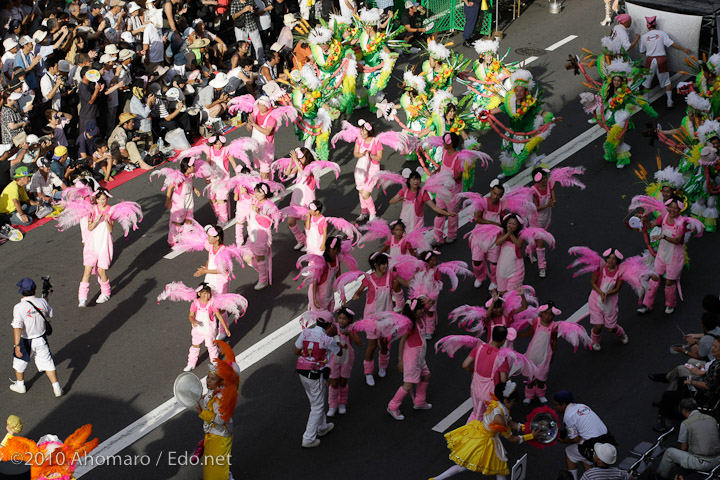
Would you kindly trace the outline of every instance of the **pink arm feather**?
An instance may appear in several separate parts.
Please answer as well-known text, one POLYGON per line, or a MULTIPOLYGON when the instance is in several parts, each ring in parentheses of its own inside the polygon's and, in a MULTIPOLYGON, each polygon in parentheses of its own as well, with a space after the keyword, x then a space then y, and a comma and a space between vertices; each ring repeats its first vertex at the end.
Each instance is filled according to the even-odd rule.
POLYGON ((592 341, 584 327, 574 322, 562 321, 554 323, 557 327, 558 335, 573 345, 575 352, 581 343, 586 348, 590 348, 592 341))
POLYGON ((195 289, 188 287, 182 282, 173 282, 166 285, 162 293, 157 298, 158 303, 165 300, 176 301, 183 301, 192 302, 198 297, 195 289))
POLYGON ((355 126, 344 120, 343 120, 341 124, 341 131, 334 135, 331 142, 334 149, 338 140, 341 140, 350 143, 354 143, 360 134, 360 128, 355 126))
POLYGON ((355 243, 362 236, 359 230, 352 224, 346 220, 338 217, 326 217, 326 219, 333 227, 349 237, 355 239, 355 243))
MULTIPOLYGON (((347 295, 346 288, 349 284, 359 279, 365 275, 363 271, 354 270, 342 274, 338 276, 333 286, 334 291, 339 291, 342 301, 346 302, 348 297, 347 295)), ((353 295, 356 292, 352 292, 353 295)))
POLYGON ((461 348, 465 348, 472 349, 483 343, 479 338, 467 335, 453 335, 440 338, 435 345, 436 354, 441 351, 448 354, 449 358, 453 358, 456 352, 461 348))
POLYGON ((385 194, 387 189, 391 184, 405 185, 406 179, 400 174, 386 170, 381 170, 375 175, 375 179, 377 179, 377 187, 382 189, 385 194))
POLYGON ((182 230, 176 235, 176 244, 171 248, 175 251, 185 252, 194 251, 201 251, 205 250, 207 242, 207 235, 202 225, 199 224, 196 220, 192 220, 192 224, 186 224, 182 230))
POLYGON ((225 293, 223 294, 214 294, 212 298, 213 306, 218 309, 226 312, 235 317, 235 321, 244 315, 248 306, 248 301, 244 296, 233 293, 225 293))
POLYGON ((382 144, 397 151, 399 153, 405 154, 409 153, 410 142, 408 137, 405 133, 394 131, 388 131, 380 133, 376 136, 376 140, 382 144))
POLYGON ((208 152, 209 147, 206 143, 202 143, 185 150, 181 151, 174 159, 175 162, 179 162, 185 158, 197 157, 208 152))
POLYGON ((387 222, 381 218, 377 218, 358 228, 365 233, 360 238, 357 243, 359 246, 363 246, 365 243, 382 239, 388 239, 391 235, 391 230, 387 222))
POLYGON ((137 224, 142 221, 143 217, 142 210, 138 203, 129 201, 123 201, 111 207, 110 218, 120 224, 124 231, 124 236, 128 235, 131 227, 133 231, 138 229, 137 224))
POLYGON ((467 267, 467 263, 462 261, 449 261, 438 264, 437 268, 439 272, 447 276, 451 282, 451 287, 450 291, 454 291, 457 289, 459 282, 458 276, 466 277, 473 275, 467 267))
POLYGON ((578 258, 571 263, 567 268, 571 269, 576 267, 580 267, 573 275, 574 278, 580 275, 597 271, 604 265, 604 261, 600 255, 588 247, 582 246, 577 246, 575 247, 571 247, 568 251, 569 254, 578 258))
POLYGON ((64 202, 65 209, 56 217, 57 227, 59 231, 64 231, 69 228, 80 224, 83 219, 87 219, 92 213, 93 209, 93 205, 89 200, 83 199, 75 199, 64 202))
POLYGON ((549 182, 552 188, 558 183, 563 187, 570 187, 574 186, 584 190, 586 185, 574 176, 581 175, 585 173, 585 167, 580 166, 578 167, 567 167, 552 169, 549 175, 549 182))
POLYGON ((228 109, 229 113, 233 115, 239 111, 246 113, 251 113, 255 106, 255 99, 253 95, 249 94, 239 96, 235 97, 228 102, 228 109))

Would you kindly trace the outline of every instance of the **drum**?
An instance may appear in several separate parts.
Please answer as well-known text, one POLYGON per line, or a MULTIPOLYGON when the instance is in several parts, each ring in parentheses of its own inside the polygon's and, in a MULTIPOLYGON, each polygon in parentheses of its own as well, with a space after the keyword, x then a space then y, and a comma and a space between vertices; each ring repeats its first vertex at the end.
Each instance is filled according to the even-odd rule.
POLYGON ((175 380, 173 389, 175 398, 178 403, 186 408, 195 408, 197 402, 201 399, 203 391, 203 387, 199 378, 191 372, 182 372, 175 380))

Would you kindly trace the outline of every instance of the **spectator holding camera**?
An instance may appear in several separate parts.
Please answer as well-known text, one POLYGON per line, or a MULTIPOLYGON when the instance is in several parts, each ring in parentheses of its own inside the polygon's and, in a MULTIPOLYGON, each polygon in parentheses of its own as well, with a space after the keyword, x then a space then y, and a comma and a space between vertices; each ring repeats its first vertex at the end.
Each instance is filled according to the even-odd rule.
POLYGON ((71 114, 60 112, 54 109, 45 110, 45 116, 48 123, 47 126, 52 129, 52 134, 55 146, 63 146, 67 147, 69 144, 64 129, 74 117, 71 114))
POLYGON ((20 394, 26 393, 26 387, 24 381, 24 373, 30 361, 33 357, 38 371, 45 372, 52 384, 53 392, 56 397, 62 396, 64 392, 58 381, 56 369, 46 336, 50 333, 48 319, 52 317, 53 311, 45 298, 35 298, 36 286, 34 281, 29 278, 23 278, 17 284, 22 300, 14 306, 12 323, 14 339, 13 352, 13 367, 17 379, 10 386, 10 390, 20 394))
POLYGON ((0 112, 0 119, 2 138, 2 144, 8 144, 12 143, 14 138, 22 132, 30 123, 26 120, 18 108, 18 100, 22 98, 22 94, 17 92, 11 93, 5 97, 6 93, 4 91, 3 96, 5 100, 0 112))
POLYGON ((49 206, 61 199, 61 192, 67 187, 61 178, 50 170, 51 163, 47 158, 41 157, 36 162, 38 169, 33 175, 27 188, 29 195, 33 197, 39 204, 49 206))

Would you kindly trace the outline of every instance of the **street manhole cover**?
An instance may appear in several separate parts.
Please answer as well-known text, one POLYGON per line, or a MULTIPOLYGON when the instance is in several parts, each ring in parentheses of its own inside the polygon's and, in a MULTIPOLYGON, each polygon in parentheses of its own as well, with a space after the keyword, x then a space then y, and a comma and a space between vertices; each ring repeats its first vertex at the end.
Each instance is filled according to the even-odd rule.
POLYGON ((547 50, 528 47, 523 48, 519 48, 514 51, 519 55, 528 57, 533 56, 539 57, 545 54, 547 50))

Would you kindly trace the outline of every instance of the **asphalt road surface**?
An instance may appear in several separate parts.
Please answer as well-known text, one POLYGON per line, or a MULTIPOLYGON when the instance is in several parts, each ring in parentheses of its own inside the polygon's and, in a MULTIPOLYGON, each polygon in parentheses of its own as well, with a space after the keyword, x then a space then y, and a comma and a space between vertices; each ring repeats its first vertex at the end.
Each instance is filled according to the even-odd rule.
MULTIPOLYGON (((78 470, 88 479, 201 479, 201 467, 183 464, 202 437, 202 423, 193 410, 173 415, 172 384, 185 365, 190 340, 186 304, 154 301, 166 283, 179 280, 194 286, 193 271, 207 259, 204 253, 188 253, 167 260, 167 217, 159 182, 149 183, 146 174, 114 190, 114 198, 138 201, 146 215, 139 229, 124 239, 119 228, 115 233, 115 261, 109 272, 113 290, 111 301, 100 306, 93 303, 100 289, 92 280, 90 306, 77 309, 76 290, 82 273, 79 229, 58 233, 52 224, 34 230, 21 242, 2 246, 3 275, 0 279, 5 325, 0 331, 0 344, 7 353, 3 371, 13 378, 10 357, 12 331, 9 325, 12 305, 18 300, 15 284, 22 276, 52 275, 55 291, 50 300, 55 310, 54 331, 50 341, 66 396, 54 399, 48 380, 30 365, 27 375, 28 392, 22 396, 0 388, 1 415, 16 414, 23 418, 25 436, 36 439, 49 432, 64 438, 82 424, 91 423, 105 453, 117 452, 120 457, 94 459, 98 466, 78 470), (146 425, 125 428, 142 418, 146 425)), ((296 289, 294 240, 285 224, 274 237, 273 286, 259 293, 251 290, 258 277, 252 269, 238 269, 230 289, 249 298, 249 312, 231 327, 230 343, 236 353, 246 355, 235 421, 232 469, 235 479, 369 479, 374 478, 425 479, 451 466, 442 433, 432 430, 469 398, 470 375, 459 367, 466 351, 452 359, 428 349, 427 361, 432 374, 428 395, 432 410, 416 412, 404 403, 405 422, 394 421, 384 410, 401 381, 394 343, 390 373, 372 388, 364 384, 361 360, 363 347, 357 348, 347 415, 334 417, 336 428, 317 449, 305 450, 299 446, 310 407, 294 370, 293 340, 297 326, 291 321, 307 308, 307 292, 296 289)), ((548 253, 548 276, 539 280, 535 265, 526 264, 526 282, 536 287, 540 301, 554 300, 566 319, 585 304, 590 291, 590 277, 571 278, 567 248, 584 244, 601 251, 613 245, 629 257, 645 249, 641 235, 626 228, 623 223, 630 198, 645 188, 631 169, 639 163, 654 173, 658 151, 664 165, 677 164, 677 157, 662 147, 651 148, 637 127, 625 139, 632 147, 632 167, 620 170, 602 160, 602 137, 593 139, 577 96, 586 87, 563 67, 568 54, 580 54, 582 46, 599 51, 599 39, 611 29, 599 26, 603 7, 601 1, 575 0, 560 15, 549 15, 546 2, 535 2, 507 31, 501 49, 513 48, 508 60, 520 59, 513 50, 524 47, 543 51, 528 67, 545 92, 547 109, 564 118, 540 148, 546 154, 564 146, 573 154, 560 165, 585 165, 587 190, 558 188, 551 231, 557 240, 557 249, 548 253), (544 49, 566 41, 550 51, 544 49)), ((715 233, 689 243, 691 266, 681 278, 685 300, 671 317, 661 312, 662 294, 654 312, 641 318, 635 314, 637 300, 628 286, 620 294, 620 320, 631 340, 626 346, 606 332, 602 352, 577 351, 560 341, 548 381, 548 397, 560 389, 568 389, 597 412, 620 443, 619 458, 640 441, 656 438, 651 429, 656 413, 649 403, 661 395, 662 387, 647 380, 646 373, 669 369, 685 359, 669 355, 668 346, 681 340, 676 325, 688 332, 699 331, 702 295, 717 290, 715 233)), ((339 144, 330 157, 343 167, 339 181, 323 176, 318 197, 326 204, 325 214, 353 219, 360 211, 351 173, 354 165, 350 144, 339 144)), ((511 463, 528 453, 528 479, 550 479, 564 466, 564 449, 560 445, 542 450, 506 444, 511 463)), ((439 324, 434 340, 462 331, 446 323, 447 312, 459 304, 483 304, 488 295, 486 288, 474 289, 470 278, 455 291, 440 296, 439 324)), ((664 125, 678 126, 684 111, 682 99, 676 97, 676 109, 667 112, 663 98, 654 104, 664 125)), ((466 241, 442 247, 442 260, 471 260, 466 241)), ((400 206, 387 206, 393 191, 374 194, 382 218, 396 219, 400 206)), ((283 127, 276 137, 278 157, 298 145, 292 130, 283 127)), ((497 162, 476 175, 476 191, 486 194, 489 182, 500 172, 497 162)), ((196 200, 196 218, 204 224, 215 220, 208 202, 196 200)), ((500 139, 492 132, 482 136, 485 151, 498 158, 500 139)), ((383 159, 383 168, 399 172, 405 159, 394 153, 383 159)), ((417 57, 402 57, 395 72, 398 79, 406 66, 421 60, 417 57)), ((207 353, 202 353, 196 373, 202 377, 207 373, 207 353)), ((355 252, 362 268, 366 268, 370 247, 355 252)), ((462 425, 468 416, 452 415, 448 429, 462 425)), ((516 420, 524 419, 530 409, 521 405, 512 412, 516 420)), ((399 82, 391 82, 388 99, 397 99, 399 82)), ((633 121, 640 128, 648 119, 642 112, 633 121)), ((225 242, 233 241, 235 229, 229 228, 225 242)), ((527 339, 517 342, 518 351, 524 351, 527 339)), ((359 112, 350 121, 357 121, 368 112, 359 112)), ((461 52, 475 57, 468 49, 456 45, 461 52)))

